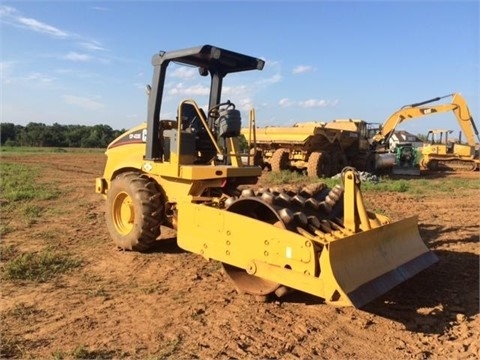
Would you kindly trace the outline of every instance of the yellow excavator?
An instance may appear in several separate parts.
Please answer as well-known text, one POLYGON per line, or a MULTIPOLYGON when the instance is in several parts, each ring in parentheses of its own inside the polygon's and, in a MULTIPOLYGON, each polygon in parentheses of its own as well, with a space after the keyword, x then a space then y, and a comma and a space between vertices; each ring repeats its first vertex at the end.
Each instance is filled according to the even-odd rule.
POLYGON ((475 135, 480 142, 478 131, 465 99, 460 93, 454 93, 444 96, 405 106, 391 115, 382 125, 379 132, 372 139, 372 147, 378 151, 387 151, 389 140, 398 126, 404 121, 435 114, 453 112, 463 133, 466 138, 467 144, 440 143, 436 142, 431 137, 431 144, 424 144, 420 154, 410 144, 406 143, 397 145, 395 150, 396 162, 392 172, 399 174, 420 174, 420 165, 427 169, 436 170, 441 168, 452 169, 462 169, 477 170, 479 165, 478 153, 476 149, 475 135), (448 97, 452 98, 451 103, 429 106, 422 106, 448 97))
POLYGON ((397 221, 367 210, 363 201, 359 176, 355 168, 344 168, 342 175, 343 183, 332 188, 318 182, 304 187, 260 188, 254 186, 261 174, 260 167, 243 165, 238 144, 241 126, 241 114, 233 102, 221 100, 223 79, 230 73, 263 69, 264 60, 210 45, 158 53, 152 57, 153 77, 151 86, 147 86, 148 102, 147 121, 127 131, 112 142, 106 150, 107 159, 103 175, 95 180, 95 191, 106 199, 106 225, 115 244, 120 249, 146 251, 159 239, 162 225, 177 230, 177 243, 183 249, 222 263, 225 272, 238 291, 256 295, 282 296, 294 289, 323 298, 328 305, 361 307, 438 261, 437 256, 429 250, 419 235, 416 216, 397 221), (175 119, 162 119, 160 115, 169 63, 198 68, 200 76, 210 76, 210 94, 207 112, 190 98, 180 102, 175 119))

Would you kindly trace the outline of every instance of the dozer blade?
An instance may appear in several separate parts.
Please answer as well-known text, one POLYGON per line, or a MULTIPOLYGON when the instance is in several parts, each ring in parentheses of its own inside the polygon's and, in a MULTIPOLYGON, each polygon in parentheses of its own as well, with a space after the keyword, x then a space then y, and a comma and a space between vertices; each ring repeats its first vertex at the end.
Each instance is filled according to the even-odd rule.
MULTIPOLYGON (((417 217, 416 216, 365 231, 331 242, 322 253, 320 264, 326 283, 332 281, 337 283, 341 290, 355 307, 361 307, 430 266, 438 261, 437 256, 427 248, 420 236, 417 225, 417 217), (328 279, 329 274, 332 278, 328 279)), ((335 305, 335 299, 325 299, 335 305)))
POLYGON ((181 248, 221 262, 226 272, 238 290, 255 295, 282 295, 289 289, 299 290, 322 298, 330 305, 361 307, 438 261, 437 256, 427 248, 419 234, 416 216, 395 222, 384 216, 366 211, 361 194, 357 174, 353 169, 344 173, 344 186, 331 189, 318 188, 313 194, 306 188, 287 195, 288 191, 279 189, 249 190, 236 199, 231 199, 224 209, 188 202, 177 203, 178 223, 177 241, 181 248), (343 218, 338 217, 343 211, 343 218))

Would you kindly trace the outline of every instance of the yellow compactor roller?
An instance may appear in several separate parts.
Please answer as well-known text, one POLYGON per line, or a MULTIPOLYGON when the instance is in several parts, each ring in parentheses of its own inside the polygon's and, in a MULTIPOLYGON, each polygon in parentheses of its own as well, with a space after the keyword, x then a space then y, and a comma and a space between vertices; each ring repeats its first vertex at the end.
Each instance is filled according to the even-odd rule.
POLYGON ((243 165, 238 147, 241 125, 240 113, 230 101, 221 102, 222 79, 230 73, 263 69, 264 60, 208 45, 157 54, 152 59, 154 70, 152 85, 148 87, 148 113, 147 122, 129 130, 111 143, 106 151, 107 161, 103 176, 96 179, 96 192, 106 197, 106 224, 115 244, 122 249, 145 251, 159 238, 161 225, 177 229, 177 244, 184 249, 221 262, 225 271, 239 291, 257 295, 283 295, 293 289, 316 295, 332 305, 361 307, 436 262, 437 258, 426 246, 419 235, 416 216, 396 222, 365 209, 357 173, 354 168, 345 168, 342 174, 343 184, 330 189, 323 184, 314 184, 300 188, 253 188, 261 174, 260 167, 243 165), (160 114, 167 69, 170 62, 199 68, 200 75, 211 77, 210 95, 207 113, 192 100, 181 101, 175 119, 161 119, 160 114))

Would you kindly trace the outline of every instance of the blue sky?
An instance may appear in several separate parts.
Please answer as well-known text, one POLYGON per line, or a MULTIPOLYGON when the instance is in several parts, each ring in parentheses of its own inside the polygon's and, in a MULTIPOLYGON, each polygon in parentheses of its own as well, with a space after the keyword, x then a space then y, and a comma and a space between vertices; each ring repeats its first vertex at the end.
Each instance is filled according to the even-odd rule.
MULTIPOLYGON (((288 125, 303 121, 327 121, 337 118, 360 118, 370 122, 382 122, 401 106, 456 92, 463 94, 476 121, 479 126, 480 14, 478 1, 196 1, 65 1, 2 1, 0 6, 1 38, 1 121, 24 125, 30 122, 91 125, 108 124, 115 129, 130 128, 145 120, 147 100, 144 89, 151 81, 152 71, 151 60, 153 53, 210 44, 261 58, 267 61, 264 70, 230 75, 224 81, 224 100, 229 99, 240 108, 246 125, 249 107, 255 107, 258 125, 288 125)), ((189 69, 173 67, 167 82, 167 92, 162 109, 162 118, 173 118, 180 99, 193 98, 203 107, 207 104, 208 84, 189 69)), ((430 128, 459 129, 452 113, 404 122, 398 129, 424 134, 430 128)))

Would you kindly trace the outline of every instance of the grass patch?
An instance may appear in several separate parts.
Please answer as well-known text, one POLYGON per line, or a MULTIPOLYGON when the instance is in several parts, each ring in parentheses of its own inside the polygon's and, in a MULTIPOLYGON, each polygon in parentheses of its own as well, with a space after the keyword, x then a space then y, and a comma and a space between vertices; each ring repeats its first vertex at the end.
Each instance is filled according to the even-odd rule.
POLYGON ((92 354, 90 352, 87 348, 87 347, 83 345, 79 345, 72 353, 73 358, 76 359, 89 359, 92 354))
POLYGON ((0 166, 0 187, 2 200, 9 202, 14 202, 26 200, 49 200, 57 198, 59 194, 59 190, 53 189, 49 184, 38 184, 35 180, 38 176, 39 168, 36 166, 28 166, 19 164, 1 163, 0 166))
POLYGON ((28 226, 32 225, 36 223, 38 218, 40 217, 43 212, 43 208, 37 205, 31 204, 27 204, 22 210, 22 214, 25 221, 28 226))
POLYGON ((51 355, 53 360, 76 359, 82 360, 93 359, 97 360, 104 359, 123 358, 128 357, 128 353, 117 351, 104 351, 100 350, 98 351, 94 350, 90 350, 83 344, 76 347, 72 352, 66 353, 62 350, 58 350, 54 351, 51 355))
POLYGON ((41 231, 37 233, 33 234, 33 237, 37 239, 41 239, 47 241, 53 242, 59 240, 63 235, 64 237, 64 233, 61 232, 61 230, 53 229, 49 229, 47 230, 41 231))
POLYGON ((394 192, 403 193, 407 192, 412 188, 409 182, 405 180, 386 180, 384 179, 377 183, 369 182, 362 182, 361 187, 362 190, 369 191, 394 192))
POLYGON ((13 358, 20 359, 24 358, 25 352, 25 347, 23 343, 18 338, 5 336, 5 334, 2 334, 2 338, 0 342, 0 358, 3 359, 13 358))
POLYGON ((97 360, 104 359, 123 358, 128 355, 127 353, 107 350, 89 350, 87 346, 81 344, 74 349, 71 353, 71 357, 74 359, 84 360, 89 359, 93 359, 97 360))
MULTIPOLYGON (((431 179, 414 177, 406 179, 393 179, 388 176, 381 176, 378 182, 368 181, 361 181, 361 190, 366 193, 371 192, 383 192, 404 193, 418 196, 436 194, 461 193, 476 189, 480 189, 480 176, 477 178, 464 178, 446 177, 431 179)), ((276 185, 324 182, 330 189, 338 184, 342 184, 341 178, 321 178, 317 179, 309 178, 301 173, 286 170, 277 173, 269 172, 266 176, 266 181, 276 185)))
POLYGON ((156 352, 154 359, 161 359, 174 358, 174 354, 179 348, 182 342, 182 340, 180 337, 177 337, 167 340, 162 344, 161 349, 157 354, 156 352))
POLYGON ((8 311, 7 310, 6 316, 8 316, 20 321, 24 321, 25 322, 30 320, 33 318, 38 318, 38 316, 41 316, 46 314, 46 312, 31 305, 28 305, 24 303, 17 303, 14 308, 8 311))
POLYGON ((49 250, 45 250, 38 253, 23 253, 6 262, 3 271, 3 277, 7 280, 24 280, 38 282, 45 282, 50 280, 61 274, 67 272, 80 266, 81 262, 68 256, 56 253, 49 250))
POLYGON ((2 244, 1 248, 0 246, 0 258, 2 262, 6 262, 6 261, 10 260, 19 254, 19 252, 15 246, 11 245, 5 245, 2 244))
POLYGON ((1 219, 0 230, 0 237, 6 236, 5 235, 13 232, 16 230, 14 226, 10 225, 10 220, 1 219))
POLYGON ((30 147, 24 146, 26 147, 14 146, 2 146, 0 149, 1 153, 12 154, 24 154, 33 155, 37 154, 60 153, 104 153, 106 149, 104 148, 72 148, 50 147, 30 147))
POLYGON ((326 179, 315 179, 309 178, 300 172, 294 171, 285 170, 278 172, 271 172, 267 173, 266 177, 266 181, 275 185, 277 185, 303 183, 307 181, 320 182, 326 179))

